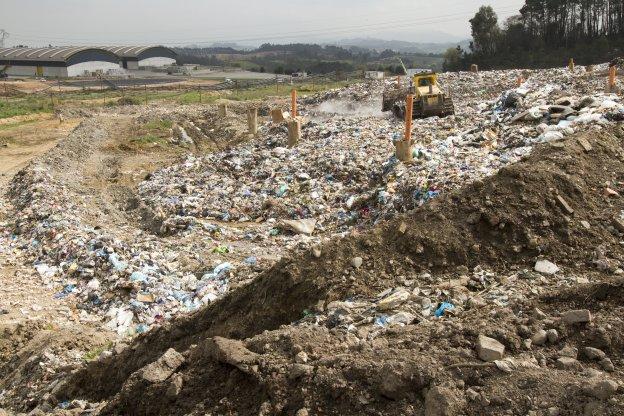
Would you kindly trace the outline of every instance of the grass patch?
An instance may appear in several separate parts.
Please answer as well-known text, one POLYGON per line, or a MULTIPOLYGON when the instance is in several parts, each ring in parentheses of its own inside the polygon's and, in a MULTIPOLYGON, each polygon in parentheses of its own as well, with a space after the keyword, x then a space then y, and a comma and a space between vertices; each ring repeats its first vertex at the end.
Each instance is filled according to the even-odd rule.
POLYGON ((144 126, 145 128, 149 130, 155 130, 159 131, 171 129, 174 123, 170 120, 162 119, 156 119, 158 120, 154 120, 147 122, 144 126))
POLYGON ((145 148, 159 147, 163 147, 169 144, 170 130, 174 124, 172 120, 164 119, 153 119, 143 123, 135 122, 132 131, 134 132, 134 136, 127 140, 122 146, 126 150, 137 150, 145 148))
POLYGON ((279 92, 274 84, 252 88, 236 90, 236 85, 232 85, 231 94, 227 95, 220 92, 196 89, 184 91, 144 91, 138 90, 119 92, 121 91, 89 91, 71 92, 60 94, 53 94, 52 98, 42 95, 31 95, 25 98, 11 98, 4 100, 0 100, 0 119, 23 115, 39 113, 52 113, 56 105, 75 105, 92 107, 113 106, 128 104, 139 105, 156 101, 161 101, 179 104, 211 104, 221 98, 226 98, 237 101, 262 100, 272 96, 289 96, 292 88, 296 88, 300 94, 312 94, 331 89, 342 87, 350 83, 346 81, 326 82, 298 84, 292 86, 288 84, 279 84, 279 92))
POLYGON ((313 94, 331 89, 343 87, 344 86, 350 84, 350 82, 342 81, 337 82, 332 82, 316 84, 309 83, 292 85, 286 84, 280 84, 279 89, 274 85, 255 88, 237 91, 233 91, 232 95, 227 98, 238 101, 259 100, 271 96, 290 96, 292 88, 296 88, 299 93, 313 94))
POLYGON ((6 118, 37 113, 51 113, 54 109, 50 99, 43 99, 39 97, 32 96, 24 99, 9 99, 0 101, 0 118, 6 118))
POLYGON ((167 140, 154 134, 149 133, 144 135, 130 139, 131 143, 139 146, 156 145, 163 145, 167 143, 167 140))
POLYGON ((24 121, 19 121, 11 123, 4 124, 0 124, 0 131, 10 130, 11 129, 20 127, 26 125, 35 123, 40 120, 22 120, 24 121))
POLYGON ((180 104, 199 104, 197 103, 208 104, 213 103, 220 97, 212 91, 202 91, 201 96, 199 91, 189 91, 191 92, 184 93, 175 98, 175 101, 180 104))
POLYGON ((92 361, 98 358, 102 352, 103 352, 113 347, 113 342, 109 342, 101 346, 95 348, 87 352, 83 355, 83 359, 86 361, 92 361))

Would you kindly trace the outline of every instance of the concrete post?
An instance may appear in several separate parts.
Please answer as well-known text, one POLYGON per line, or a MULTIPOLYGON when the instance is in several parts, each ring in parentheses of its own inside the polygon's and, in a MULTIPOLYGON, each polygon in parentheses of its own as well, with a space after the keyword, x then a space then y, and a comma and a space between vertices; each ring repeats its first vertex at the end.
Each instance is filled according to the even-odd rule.
POLYGON ((288 121, 288 147, 295 147, 300 140, 301 134, 301 120, 294 118, 288 121))
POLYGON ((219 118, 220 117, 227 117, 227 111, 228 109, 226 104, 219 104, 218 111, 219 118))
POLYGON ((405 126, 404 140, 395 142, 396 154, 397 159, 403 162, 408 162, 413 160, 413 155, 412 146, 413 144, 411 135, 413 111, 413 106, 414 96, 411 94, 409 94, 406 99, 406 103, 405 126))
POLYGON ((256 108, 252 108, 248 109, 247 114, 248 130, 250 134, 257 135, 258 131, 258 109, 256 108))
POLYGON ((412 143, 407 141, 402 140, 395 142, 396 152, 396 156, 400 161, 405 162, 409 162, 413 160, 413 156, 412 143))

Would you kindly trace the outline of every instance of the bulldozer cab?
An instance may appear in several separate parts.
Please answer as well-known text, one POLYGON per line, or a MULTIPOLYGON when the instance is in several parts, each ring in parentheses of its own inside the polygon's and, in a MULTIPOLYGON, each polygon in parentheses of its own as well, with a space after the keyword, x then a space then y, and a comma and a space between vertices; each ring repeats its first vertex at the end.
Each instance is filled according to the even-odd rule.
POLYGON ((437 74, 433 73, 427 73, 425 74, 418 74, 414 75, 413 80, 414 91, 417 96, 426 95, 436 94, 440 94, 440 91, 437 85, 437 74))
POLYGON ((418 86, 419 87, 427 87, 430 85, 435 85, 437 82, 437 77, 434 73, 430 75, 424 76, 420 76, 418 75, 414 76, 414 85, 418 86))

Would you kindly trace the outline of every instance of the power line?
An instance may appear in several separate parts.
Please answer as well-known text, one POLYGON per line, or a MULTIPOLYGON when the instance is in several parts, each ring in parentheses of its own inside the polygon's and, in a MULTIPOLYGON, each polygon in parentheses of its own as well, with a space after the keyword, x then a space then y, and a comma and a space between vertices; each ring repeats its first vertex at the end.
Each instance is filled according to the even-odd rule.
MULTIPOLYGON (((204 38, 170 39, 162 44, 185 43, 191 43, 202 44, 213 43, 217 41, 248 42, 253 41, 291 39, 299 37, 306 37, 318 35, 342 34, 359 30, 376 31, 387 29, 411 27, 415 25, 421 25, 436 24, 465 19, 468 12, 457 13, 417 19, 412 19, 406 20, 406 18, 399 20, 351 26, 342 26, 338 27, 288 32, 283 32, 278 35, 274 34, 265 34, 237 39, 233 39, 225 35, 211 36, 209 41, 203 40, 204 38), (459 16, 456 18, 450 18, 455 16, 459 16)), ((66 42, 80 42, 93 43, 92 41, 84 39, 77 40, 77 39, 72 40, 52 36, 50 37, 29 36, 17 35, 16 37, 23 40, 37 41, 42 40, 51 41, 58 40, 66 42)), ((518 10, 515 6, 512 8, 499 8, 499 13, 505 13, 518 10)))
MULTIPOLYGON (((55 40, 68 40, 67 36, 58 37, 59 33, 57 31, 52 35, 47 35, 36 32, 40 35, 32 35, 31 32, 25 31, 21 38, 28 39, 55 40)), ((275 28, 276 24, 249 25, 239 26, 229 24, 220 27, 235 31, 241 29, 249 30, 253 29, 270 27, 275 28)), ((300 25, 311 24, 317 22, 327 22, 332 20, 331 16, 317 19, 308 19, 298 22, 294 21, 289 18, 289 23, 300 24, 300 25)), ((507 2, 496 7, 499 13, 507 12, 507 10, 502 10, 512 7, 514 12, 518 10, 517 1, 507 2)), ((382 17, 384 18, 390 18, 390 16, 396 16, 401 18, 400 23, 408 19, 415 21, 420 20, 417 16, 406 16, 406 12, 400 12, 398 15, 396 12, 382 17)), ((378 14, 373 15, 367 14, 361 15, 350 15, 349 18, 365 19, 378 19, 383 18, 378 14)), ((116 34, 151 34, 164 33, 161 31, 148 33, 143 31, 127 31, 127 32, 115 30, 116 34)), ((424 19, 438 18, 450 16, 456 16, 464 12, 457 12, 450 15, 429 16, 424 19)), ((192 41, 193 38, 176 39, 168 38, 171 41, 192 41)), ((93 34, 110 34, 110 30, 100 32, 85 32, 93 34)), ((232 36, 228 34, 218 34, 210 36, 213 37, 232 36)), ((371 25, 387 23, 394 21, 386 22, 370 23, 371 25)), ((332 26, 326 29, 317 29, 321 31, 331 30, 332 26)), ((464 11, 466 13, 473 13, 474 9, 464 11)), ((337 20, 344 21, 344 17, 341 17, 337 20)), ((193 39, 197 40, 204 39, 205 37, 193 39)), ((213 25, 212 28, 220 28, 213 25)), ((73 40, 84 40, 84 38, 73 40)))

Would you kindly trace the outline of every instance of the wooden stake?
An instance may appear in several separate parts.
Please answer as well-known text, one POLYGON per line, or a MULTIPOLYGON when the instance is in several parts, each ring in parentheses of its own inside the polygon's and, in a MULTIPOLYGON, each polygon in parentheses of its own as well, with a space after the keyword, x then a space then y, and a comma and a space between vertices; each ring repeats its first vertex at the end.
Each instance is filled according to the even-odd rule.
POLYGON ((401 87, 401 79, 400 75, 397 75, 397 89, 400 89, 401 87))
POLYGON ((575 68, 574 58, 570 58, 568 66, 570 71, 570 72, 574 72, 575 68))
POLYGON ((524 81, 523 77, 521 75, 519 78, 518 76, 517 83, 517 87, 521 87, 521 86, 524 81))
POLYGON ((292 89, 291 94, 291 115, 293 118, 297 117, 297 93, 296 89, 292 89))
POLYGON ((479 71, 479 68, 477 64, 472 64, 471 67, 471 72, 476 73, 480 72, 479 71))

